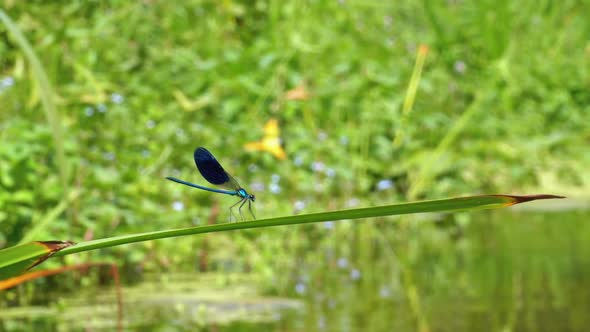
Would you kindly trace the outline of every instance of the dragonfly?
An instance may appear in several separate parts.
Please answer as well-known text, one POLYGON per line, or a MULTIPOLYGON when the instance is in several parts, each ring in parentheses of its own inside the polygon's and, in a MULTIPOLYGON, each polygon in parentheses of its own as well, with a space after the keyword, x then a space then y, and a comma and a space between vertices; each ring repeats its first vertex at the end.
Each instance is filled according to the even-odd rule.
POLYGON ((239 184, 237 180, 227 173, 214 156, 205 147, 198 147, 194 152, 194 160, 197 167, 202 176, 211 184, 218 185, 226 189, 219 189, 211 188, 195 184, 172 177, 166 177, 166 179, 188 186, 207 191, 240 197, 240 200, 229 208, 230 212, 230 221, 233 214, 232 209, 239 204, 238 210, 242 220, 245 220, 241 209, 247 202, 249 211, 253 218, 256 219, 252 209, 252 203, 255 202, 255 195, 249 193, 239 184))

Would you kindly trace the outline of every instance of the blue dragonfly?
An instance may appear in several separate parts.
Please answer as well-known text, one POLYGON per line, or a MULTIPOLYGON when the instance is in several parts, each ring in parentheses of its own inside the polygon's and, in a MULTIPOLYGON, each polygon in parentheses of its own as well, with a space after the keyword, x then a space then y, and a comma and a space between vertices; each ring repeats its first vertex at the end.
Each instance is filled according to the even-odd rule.
POLYGON ((221 165, 209 151, 203 147, 198 147, 194 152, 194 160, 197 167, 202 176, 211 184, 218 185, 226 189, 227 190, 210 188, 188 182, 172 177, 166 177, 166 179, 185 185, 207 191, 235 196, 239 196, 240 200, 229 208, 230 212, 230 221, 233 214, 232 210, 236 205, 240 204, 238 210, 242 220, 245 220, 241 210, 247 201, 248 203, 248 208, 253 218, 256 219, 251 207, 253 202, 255 201, 255 195, 249 193, 243 188, 239 184, 231 175, 227 173, 221 165))

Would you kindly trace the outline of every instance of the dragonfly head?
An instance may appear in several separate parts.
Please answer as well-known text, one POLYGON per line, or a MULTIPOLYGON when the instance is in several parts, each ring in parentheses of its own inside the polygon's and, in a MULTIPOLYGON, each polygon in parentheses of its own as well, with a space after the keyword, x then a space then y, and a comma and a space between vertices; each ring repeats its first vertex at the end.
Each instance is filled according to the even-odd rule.
POLYGON ((255 200, 255 195, 253 194, 249 194, 248 197, 248 199, 252 201, 253 203, 255 200))

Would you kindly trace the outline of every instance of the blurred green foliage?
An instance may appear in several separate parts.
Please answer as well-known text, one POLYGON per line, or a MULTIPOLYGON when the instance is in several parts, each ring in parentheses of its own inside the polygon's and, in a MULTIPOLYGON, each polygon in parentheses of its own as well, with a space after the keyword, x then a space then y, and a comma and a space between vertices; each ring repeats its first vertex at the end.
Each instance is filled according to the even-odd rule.
MULTIPOLYGON (((50 209, 65 198, 54 156, 55 143, 64 145, 71 174, 70 185, 83 191, 62 216, 45 230, 40 239, 75 240, 207 223, 212 207, 221 207, 217 222, 225 222, 232 199, 185 188, 165 180, 166 175, 204 184, 192 162, 192 150, 205 145, 245 187, 257 194, 256 210, 259 217, 403 201, 418 179, 426 181, 416 198, 438 198, 487 192, 552 191, 557 194, 590 189, 588 143, 590 139, 590 28, 588 3, 573 1, 539 3, 535 1, 407 1, 387 3, 345 0, 341 1, 112 1, 64 2, 8 0, 3 7, 32 44, 54 87, 65 135, 63 142, 53 142, 26 59, 4 26, 0 26, 0 236, 1 246, 13 245, 50 209), (406 140, 397 148, 391 143, 400 127, 401 108, 419 44, 430 47, 415 104, 404 129, 406 140), (261 139, 265 121, 278 117, 288 159, 280 162, 265 152, 245 152, 244 143, 261 139), (287 100, 285 92, 303 86, 311 94, 309 100, 287 100), (456 124, 465 121, 439 155, 435 151, 456 124), (184 96, 192 103, 188 108, 179 96, 184 96)), ((421 258, 408 243, 425 234, 391 225, 347 225, 338 226, 345 235, 337 244, 321 226, 274 229, 146 243, 67 259, 116 259, 119 264, 153 271, 194 269, 207 251, 211 268, 223 271, 256 271, 274 291, 293 281, 299 264, 319 246, 331 243, 346 255, 362 261, 365 250, 354 251, 379 230, 410 262, 421 258), (275 276, 276 269, 294 272, 275 276)), ((449 228, 431 226, 428 236, 448 244, 454 241, 451 231, 464 227, 451 218, 449 228)))

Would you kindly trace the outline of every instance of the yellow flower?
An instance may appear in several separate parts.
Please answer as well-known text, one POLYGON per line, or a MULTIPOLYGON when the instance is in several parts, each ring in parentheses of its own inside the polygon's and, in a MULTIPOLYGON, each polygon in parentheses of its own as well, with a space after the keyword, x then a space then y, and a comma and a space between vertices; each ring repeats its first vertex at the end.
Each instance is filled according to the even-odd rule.
POLYGON ((269 152, 274 155, 278 159, 283 160, 286 158, 286 154, 281 144, 280 133, 277 120, 273 118, 269 119, 264 127, 264 137, 259 141, 246 143, 244 148, 248 151, 264 151, 269 152))

